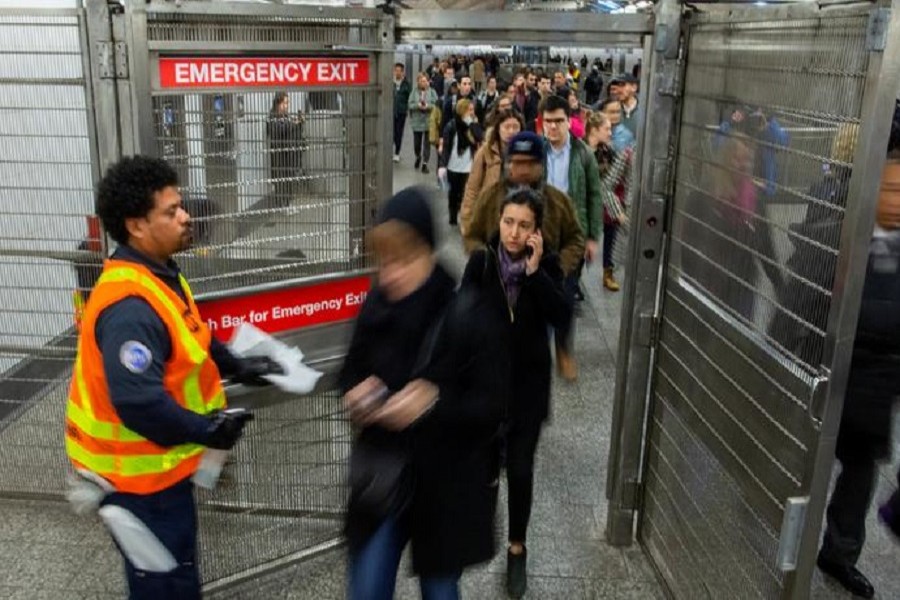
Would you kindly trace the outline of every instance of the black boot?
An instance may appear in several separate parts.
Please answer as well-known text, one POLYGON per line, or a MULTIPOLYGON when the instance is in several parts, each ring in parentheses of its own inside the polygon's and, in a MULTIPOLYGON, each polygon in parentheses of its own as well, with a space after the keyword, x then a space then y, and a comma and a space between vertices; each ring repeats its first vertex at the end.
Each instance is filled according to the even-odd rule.
POLYGON ((523 551, 519 554, 514 554, 508 550, 507 561, 507 593, 511 598, 518 599, 523 597, 527 588, 527 550, 523 545, 523 551))
POLYGON ((417 169, 419 169, 421 162, 420 157, 416 157, 414 168, 417 169))
POLYGON ((829 561, 820 554, 817 560, 817 565, 822 572, 835 579, 843 587, 855 595, 862 598, 869 599, 873 598, 875 591, 873 586, 865 576, 857 569, 853 566, 849 565, 844 565, 829 561))

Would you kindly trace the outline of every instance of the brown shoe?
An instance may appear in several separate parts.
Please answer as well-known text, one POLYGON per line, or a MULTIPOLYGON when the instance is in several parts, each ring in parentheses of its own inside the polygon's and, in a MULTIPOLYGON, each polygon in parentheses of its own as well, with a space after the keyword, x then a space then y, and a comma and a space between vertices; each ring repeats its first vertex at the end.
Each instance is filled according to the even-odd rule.
POLYGON ((614 277, 612 268, 605 268, 604 271, 603 282, 603 286, 607 289, 611 291, 616 292, 620 290, 620 284, 616 281, 614 277))
POLYGON ((577 365, 574 356, 566 350, 557 346, 557 351, 556 355, 558 372, 566 381, 574 381, 577 377, 577 365))

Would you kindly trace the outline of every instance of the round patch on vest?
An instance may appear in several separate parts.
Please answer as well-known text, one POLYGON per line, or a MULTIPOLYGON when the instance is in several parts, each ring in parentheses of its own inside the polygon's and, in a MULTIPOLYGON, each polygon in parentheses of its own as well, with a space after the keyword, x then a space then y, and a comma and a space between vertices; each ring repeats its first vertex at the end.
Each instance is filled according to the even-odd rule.
POLYGON ((145 372, 152 363, 152 352, 143 344, 136 341, 127 341, 121 346, 119 355, 120 361, 124 367, 133 373, 138 374, 145 372))

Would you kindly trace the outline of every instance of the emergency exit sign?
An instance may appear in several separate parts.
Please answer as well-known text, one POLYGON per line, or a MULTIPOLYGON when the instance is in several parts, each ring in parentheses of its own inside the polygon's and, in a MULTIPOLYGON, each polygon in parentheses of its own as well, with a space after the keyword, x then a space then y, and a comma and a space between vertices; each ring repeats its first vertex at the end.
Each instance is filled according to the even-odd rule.
POLYGON ((366 58, 334 58, 278 57, 272 58, 250 57, 161 57, 159 61, 159 82, 161 88, 202 88, 257 87, 326 86, 351 86, 366 85, 370 83, 370 61, 366 58))

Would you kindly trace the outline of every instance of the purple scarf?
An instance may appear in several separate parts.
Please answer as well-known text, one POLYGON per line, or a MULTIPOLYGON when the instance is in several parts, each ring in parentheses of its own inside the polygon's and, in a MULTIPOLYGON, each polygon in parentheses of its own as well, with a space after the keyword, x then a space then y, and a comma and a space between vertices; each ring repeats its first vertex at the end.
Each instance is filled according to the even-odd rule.
POLYGON ((526 260, 524 254, 519 260, 514 260, 507 252, 501 243, 498 248, 499 263, 501 280, 507 296, 508 301, 511 307, 515 307, 523 283, 526 275, 526 260))

